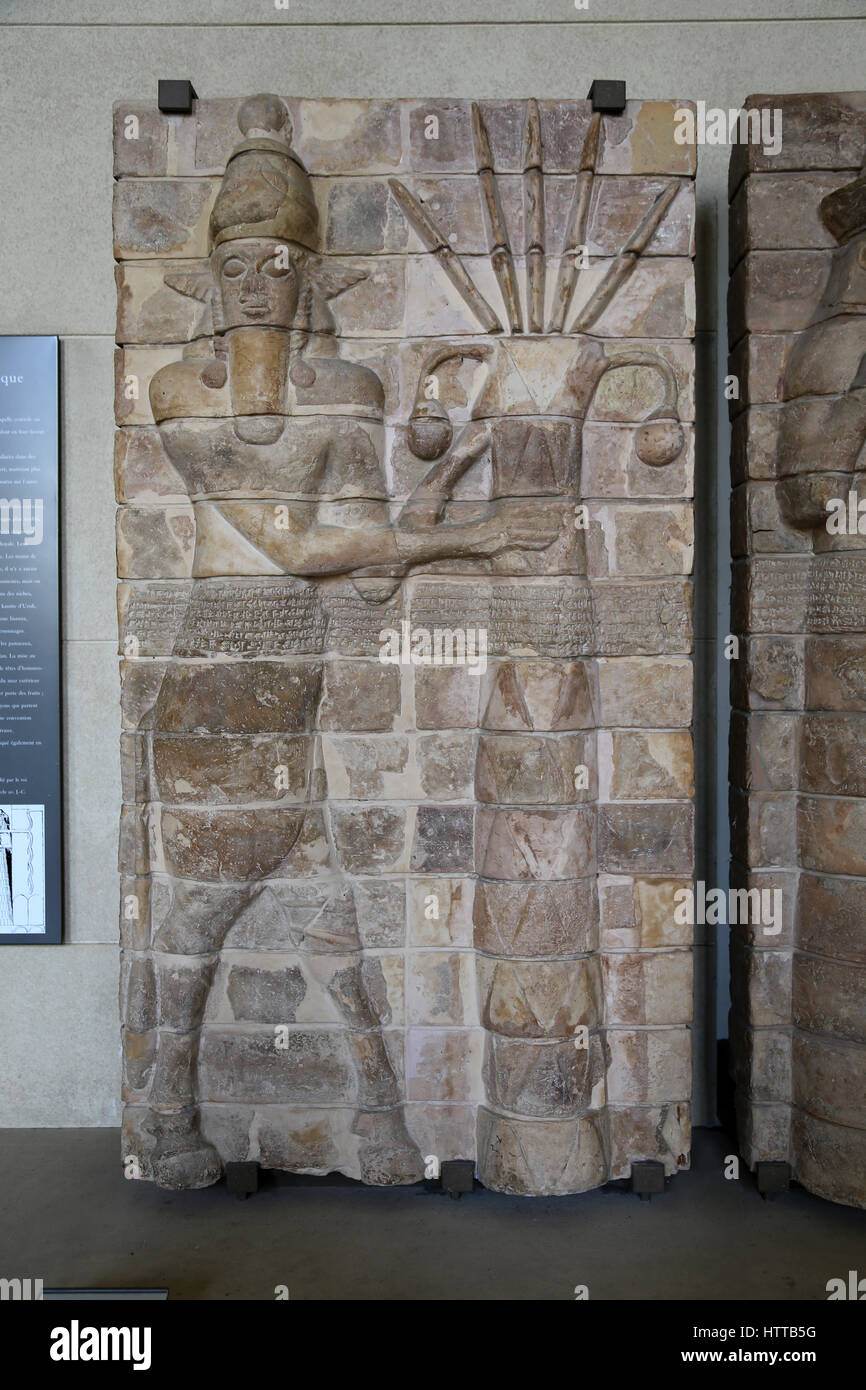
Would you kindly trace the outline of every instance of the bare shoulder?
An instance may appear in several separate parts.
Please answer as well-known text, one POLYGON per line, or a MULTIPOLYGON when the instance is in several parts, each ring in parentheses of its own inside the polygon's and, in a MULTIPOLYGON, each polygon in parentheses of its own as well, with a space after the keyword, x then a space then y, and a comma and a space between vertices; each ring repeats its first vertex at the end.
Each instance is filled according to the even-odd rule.
POLYGON ((338 357, 306 358, 315 373, 315 381, 308 386, 298 386, 297 391, 298 403, 305 406, 318 405, 327 410, 342 406, 365 407, 373 417, 381 417, 384 407, 384 390, 381 380, 375 372, 362 365, 346 361, 338 357))
POLYGON ((199 356, 189 356, 160 368, 151 379, 149 393, 152 412, 157 423, 169 418, 224 416, 231 414, 230 394, 225 379, 219 384, 210 385, 211 381, 219 382, 219 374, 214 371, 217 365, 214 355, 203 353, 199 356))

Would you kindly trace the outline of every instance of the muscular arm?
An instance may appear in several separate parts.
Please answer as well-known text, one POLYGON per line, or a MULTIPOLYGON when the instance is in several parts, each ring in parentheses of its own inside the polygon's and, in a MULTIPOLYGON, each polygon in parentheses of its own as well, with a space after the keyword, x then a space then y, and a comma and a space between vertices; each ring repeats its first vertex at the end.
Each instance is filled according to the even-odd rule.
POLYGON ((369 524, 323 524, 315 502, 254 502, 245 499, 201 504, 197 513, 201 541, 207 541, 204 532, 213 530, 214 545, 203 544, 209 558, 220 555, 220 529, 226 525, 283 573, 313 578, 383 567, 399 574, 412 566, 455 556, 488 556, 514 545, 543 550, 559 532, 559 516, 540 527, 537 520, 524 524, 495 505, 489 516, 462 524, 440 523, 422 531, 392 526, 372 516, 369 524))
MULTIPOLYGON (((228 500, 199 506, 198 523, 202 531, 228 523, 229 527, 284 573, 307 577, 334 575, 375 567, 388 567, 400 572, 411 566, 458 555, 489 556, 510 545, 521 544, 542 548, 552 542, 558 528, 558 519, 550 524, 549 532, 534 527, 525 535, 499 513, 465 524, 439 523, 422 532, 375 522, 350 525, 322 524, 316 503, 294 501, 285 503, 241 500, 228 500)), ((215 546, 207 546, 208 554, 219 555, 218 532, 214 531, 215 546)))

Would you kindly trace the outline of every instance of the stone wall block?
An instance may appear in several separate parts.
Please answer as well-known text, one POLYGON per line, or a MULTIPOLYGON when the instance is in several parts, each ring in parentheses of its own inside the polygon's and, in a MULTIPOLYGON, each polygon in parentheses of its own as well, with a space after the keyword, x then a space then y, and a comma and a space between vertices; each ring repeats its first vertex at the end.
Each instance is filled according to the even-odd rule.
POLYGON ((542 1118, 559 1118, 573 1115, 604 1103, 605 1093, 601 1039, 597 1033, 590 1036, 589 1046, 577 1048, 573 1040, 537 1043, 521 1039, 509 1038, 490 1032, 485 1038, 485 1086, 490 1105, 514 1114, 542 1118))
POLYGON ((693 965, 689 951, 652 951, 638 954, 606 954, 603 958, 606 1023, 611 1024, 658 1026, 665 1023, 689 1024, 692 1017, 692 1002, 687 980, 693 965))
POLYGON ((554 962, 546 961, 495 960, 479 956, 477 970, 482 1026, 505 1037, 542 1038, 570 1038, 578 1027, 593 1028, 602 1021, 601 968, 597 957, 554 962))
POLYGON ((168 134, 170 119, 153 106, 121 101, 115 103, 113 127, 114 147, 114 178, 125 176, 164 176, 167 172, 168 134))
POLYGON ((733 194, 744 177, 757 172, 773 174, 789 170, 858 170, 866 131, 866 103, 862 93, 751 94, 743 104, 747 110, 782 111, 782 149, 774 151, 771 146, 765 151, 761 144, 741 143, 733 146, 730 167, 729 192, 733 194))
POLYGON ((612 873, 690 873, 692 865, 692 835, 693 813, 690 805, 634 803, 627 806, 610 804, 599 807, 598 829, 600 869, 612 873))
POLYGON ((605 659, 598 662, 598 674, 600 690, 600 722, 607 727, 618 726, 675 728, 689 726, 692 718, 692 690, 691 663, 687 658, 671 658, 663 659, 605 659))
POLYGON ((559 882, 513 883, 483 879, 477 881, 473 908, 474 938, 476 949, 490 956, 563 957, 594 951, 598 949, 598 896, 594 878, 584 878, 559 882))
POLYGON ((658 1106, 612 1106, 610 1112, 610 1141, 611 1145, 610 1174, 612 1180, 630 1178, 632 1162, 644 1160, 663 1162, 666 1177, 688 1169, 690 1161, 691 1133, 691 1117, 689 1104, 681 1101, 658 1106))
POLYGON ((139 179, 119 180, 115 185, 114 220, 115 256, 118 261, 145 258, 175 257, 192 258, 208 255, 207 224, 218 189, 216 181, 208 179, 139 179))
POLYGON ((607 1096, 612 1103, 634 1101, 649 1104, 678 1100, 689 1095, 691 1080, 691 1037, 688 1029, 627 1030, 611 1027, 605 1035, 609 1056, 606 1078, 607 1096))
POLYGON ((514 1195, 554 1195, 584 1191, 600 1185, 608 1168, 608 1148, 603 1119, 597 1117, 572 1120, 547 1120, 542 1122, 501 1115, 482 1106, 478 1112, 478 1176, 485 1186, 492 1190, 514 1195))
POLYGON ((803 873, 799 877, 796 904, 798 945, 809 954, 853 960, 866 965, 866 886, 858 879, 803 873))

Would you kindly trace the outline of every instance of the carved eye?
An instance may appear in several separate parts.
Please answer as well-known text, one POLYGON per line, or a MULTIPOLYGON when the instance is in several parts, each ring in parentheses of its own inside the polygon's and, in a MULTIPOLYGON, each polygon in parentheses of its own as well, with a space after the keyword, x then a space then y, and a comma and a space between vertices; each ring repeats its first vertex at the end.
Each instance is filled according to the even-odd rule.
POLYGON ((227 278, 238 278, 244 274, 246 270, 246 264, 237 257, 232 257, 223 266, 222 271, 222 275, 227 278))
POLYGON ((290 263, 285 265, 285 257, 281 257, 279 262, 276 257, 267 261, 262 268, 263 273, 271 278, 283 278, 294 273, 293 268, 290 263))

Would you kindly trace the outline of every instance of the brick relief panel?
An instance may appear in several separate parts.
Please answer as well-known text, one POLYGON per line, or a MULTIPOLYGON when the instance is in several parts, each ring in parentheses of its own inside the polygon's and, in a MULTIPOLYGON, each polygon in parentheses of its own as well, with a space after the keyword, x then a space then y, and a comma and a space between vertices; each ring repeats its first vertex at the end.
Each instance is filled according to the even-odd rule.
POLYGON ((372 1184, 414 1183, 444 1159, 471 1159, 488 1188, 530 1195, 578 1192, 627 1175, 637 1159, 662 1159, 669 1174, 689 1165, 691 930, 674 924, 674 895, 693 875, 692 604, 694 150, 674 141, 674 102, 629 102, 622 116, 594 116, 589 102, 312 101, 264 96, 199 102, 189 118, 119 102, 115 114, 115 247, 118 300, 116 483, 125 804, 120 839, 125 1157, 140 1176, 169 1187, 207 1186, 235 1159, 310 1174, 338 1170, 372 1184))
POLYGON ((747 1161, 789 1161, 795 1178, 817 1194, 849 1205, 866 1206, 866 779, 866 479, 862 451, 866 436, 866 94, 844 93, 750 98, 748 105, 781 108, 785 130, 780 154, 770 158, 754 147, 738 147, 731 163, 730 371, 740 380, 740 399, 732 401, 733 441, 734 632, 741 636, 740 658, 732 664, 731 805, 735 888, 779 893, 782 910, 773 926, 732 927, 732 1037, 741 1141, 747 1161))

